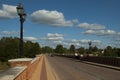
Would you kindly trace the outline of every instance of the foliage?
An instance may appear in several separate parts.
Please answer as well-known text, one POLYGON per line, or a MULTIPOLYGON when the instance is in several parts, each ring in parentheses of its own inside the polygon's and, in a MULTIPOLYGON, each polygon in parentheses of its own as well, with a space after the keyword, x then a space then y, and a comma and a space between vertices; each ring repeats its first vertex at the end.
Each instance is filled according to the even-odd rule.
MULTIPOLYGON (((1 37, 0 44, 0 61, 3 62, 8 60, 9 59, 18 58, 19 54, 18 56, 19 50, 19 38, 13 37, 15 38, 9 37, 3 37, 2 39, 1 37)), ((24 42, 24 56, 22 57, 33 57, 37 54, 40 53, 40 47, 38 43, 34 43, 30 41, 26 41, 28 42, 24 42)))
POLYGON ((54 51, 51 47, 47 46, 41 48, 42 53, 53 53, 54 51))
POLYGON ((27 57, 36 57, 34 56, 40 53, 40 47, 38 43, 34 43, 30 41, 28 41, 24 43, 24 56, 27 57))
POLYGON ((19 39, 18 38, 14 38, 14 39, 11 37, 7 38, 3 37, 0 41, 0 61, 7 61, 9 59, 13 58, 17 58, 18 56, 18 49, 19 45, 18 41, 19 39))
MULTIPOLYGON (((28 41, 24 42, 24 50, 23 57, 36 57, 34 56, 40 53, 55 53, 64 54, 68 54, 75 53, 75 51, 77 51, 81 54, 87 53, 88 54, 96 54, 94 55, 98 54, 99 56, 112 57, 120 57, 120 48, 113 48, 110 46, 108 46, 104 49, 98 49, 97 46, 90 46, 90 48, 86 49, 83 47, 79 47, 81 48, 76 49, 74 45, 71 45, 69 49, 63 47, 63 45, 59 44, 57 45, 55 49, 51 48, 52 47, 46 46, 41 48, 39 44, 36 42, 35 42, 28 41)), ((7 61, 9 59, 17 58, 19 57, 18 52, 19 54, 19 38, 15 37, 14 38, 12 37, 4 37, 0 39, 0 61, 3 62, 7 61)))
POLYGON ((80 47, 78 50, 78 51, 80 54, 84 54, 85 52, 85 48, 84 47, 80 47))
POLYGON ((69 49, 70 53, 75 53, 75 46, 73 45, 71 45, 69 49))
POLYGON ((104 53, 103 56, 114 57, 120 57, 119 54, 119 52, 120 54, 119 49, 115 48, 110 47, 112 46, 107 46, 105 50, 104 49, 104 53))
POLYGON ((55 49, 55 53, 60 53, 60 54, 64 53, 64 50, 63 45, 59 44, 60 45, 57 45, 55 49))

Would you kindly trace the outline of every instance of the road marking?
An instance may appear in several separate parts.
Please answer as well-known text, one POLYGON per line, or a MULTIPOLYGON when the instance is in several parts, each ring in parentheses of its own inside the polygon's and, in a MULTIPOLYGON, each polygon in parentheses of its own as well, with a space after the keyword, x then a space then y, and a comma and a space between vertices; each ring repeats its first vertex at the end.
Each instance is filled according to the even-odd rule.
POLYGON ((40 80, 47 80, 47 74, 46 70, 45 59, 43 58, 42 64, 42 68, 40 78, 40 80))
POLYGON ((40 78, 42 66, 41 67, 43 60, 43 56, 41 56, 40 59, 40 61, 37 66, 30 80, 40 80, 40 78))

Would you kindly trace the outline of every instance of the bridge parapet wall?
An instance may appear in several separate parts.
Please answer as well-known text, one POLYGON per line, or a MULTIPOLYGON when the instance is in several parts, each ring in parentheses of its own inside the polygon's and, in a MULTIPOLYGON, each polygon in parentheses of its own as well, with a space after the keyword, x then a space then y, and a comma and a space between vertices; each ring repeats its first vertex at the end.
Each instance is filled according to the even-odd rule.
POLYGON ((92 56, 90 57, 86 57, 88 58, 84 60, 87 61, 88 61, 97 63, 110 65, 120 67, 120 58, 116 58, 106 57, 102 57, 92 56))
POLYGON ((18 74, 14 79, 15 80, 30 80, 37 66, 40 61, 40 56, 37 56, 36 58, 31 61, 23 71, 20 71, 22 72, 18 74))

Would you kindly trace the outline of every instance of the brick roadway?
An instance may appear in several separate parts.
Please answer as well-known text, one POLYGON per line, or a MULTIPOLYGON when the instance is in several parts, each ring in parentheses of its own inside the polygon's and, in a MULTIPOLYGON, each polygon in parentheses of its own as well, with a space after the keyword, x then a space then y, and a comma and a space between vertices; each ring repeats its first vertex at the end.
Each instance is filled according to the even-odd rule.
POLYGON ((60 79, 61 80, 120 80, 120 71, 115 70, 107 68, 96 66, 88 64, 86 64, 82 62, 78 61, 80 60, 75 60, 68 58, 58 57, 54 56, 56 57, 47 57, 51 65, 55 70, 60 79))
POLYGON ((40 78, 40 80, 47 80, 47 74, 46 69, 45 60, 43 58, 42 68, 40 78))
POLYGON ((59 80, 59 78, 54 70, 51 66, 45 55, 41 55, 39 64, 38 65, 33 75, 31 76, 33 77, 29 80, 59 80))

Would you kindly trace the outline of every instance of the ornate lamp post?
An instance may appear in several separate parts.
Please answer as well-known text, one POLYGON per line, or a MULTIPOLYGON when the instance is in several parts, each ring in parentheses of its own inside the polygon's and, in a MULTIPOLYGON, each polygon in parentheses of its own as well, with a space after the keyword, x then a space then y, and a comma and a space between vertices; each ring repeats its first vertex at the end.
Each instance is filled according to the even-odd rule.
POLYGON ((89 53, 91 53, 91 48, 92 42, 90 41, 88 42, 89 46, 89 53))
POLYGON ((19 57, 23 57, 23 24, 25 20, 26 14, 24 9, 21 3, 20 2, 16 8, 17 10, 17 14, 19 15, 20 19, 20 39, 19 52, 19 57))

